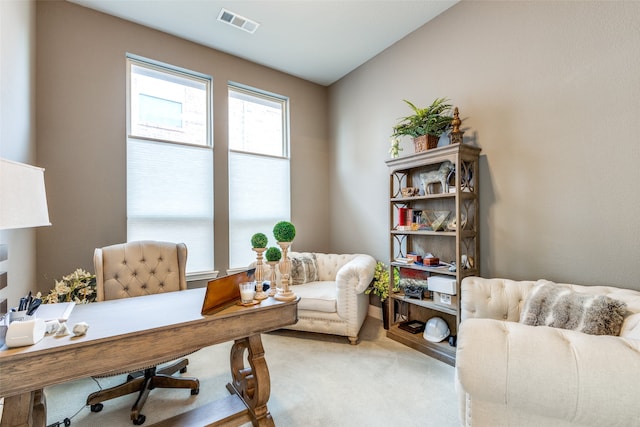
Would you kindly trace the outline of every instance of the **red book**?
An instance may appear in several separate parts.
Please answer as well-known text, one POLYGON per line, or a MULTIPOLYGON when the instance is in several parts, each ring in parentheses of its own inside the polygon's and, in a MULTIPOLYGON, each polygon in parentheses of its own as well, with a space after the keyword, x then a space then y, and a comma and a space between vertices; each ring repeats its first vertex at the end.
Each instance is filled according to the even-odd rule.
POLYGON ((407 214, 408 209, 406 208, 398 208, 398 224, 399 226, 403 226, 407 225, 407 214))

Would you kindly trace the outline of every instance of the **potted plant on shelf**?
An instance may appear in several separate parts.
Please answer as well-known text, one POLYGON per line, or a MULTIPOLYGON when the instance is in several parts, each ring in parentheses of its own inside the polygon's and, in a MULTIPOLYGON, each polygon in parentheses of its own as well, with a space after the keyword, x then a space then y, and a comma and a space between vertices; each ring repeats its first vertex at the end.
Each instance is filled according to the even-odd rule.
MULTIPOLYGON (((385 329, 389 329, 388 307, 389 301, 388 302, 389 292, 389 269, 383 262, 377 262, 372 283, 370 287, 365 292, 365 294, 373 294, 379 297, 382 304, 383 324, 385 329)), ((399 273, 398 269, 394 267, 393 269, 394 273, 394 291, 399 290, 399 273)))
POLYGON ((411 136, 414 141, 415 151, 418 152, 437 147, 440 136, 448 130, 454 117, 451 115, 452 107, 448 99, 444 98, 437 98, 430 106, 423 108, 419 108, 408 100, 404 100, 409 106, 415 114, 401 118, 399 123, 393 127, 393 133, 390 137, 395 138, 406 135, 411 136))

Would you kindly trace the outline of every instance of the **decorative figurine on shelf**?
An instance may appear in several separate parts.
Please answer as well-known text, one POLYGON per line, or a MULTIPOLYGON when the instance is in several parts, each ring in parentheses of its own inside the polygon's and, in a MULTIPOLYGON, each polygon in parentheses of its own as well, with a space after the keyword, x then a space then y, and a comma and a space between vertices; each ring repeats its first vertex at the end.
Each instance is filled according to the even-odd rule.
POLYGON ((450 161, 444 161, 440 166, 438 170, 436 171, 425 172, 420 174, 420 178, 424 190, 424 194, 431 194, 432 192, 431 184, 436 183, 441 183, 441 193, 448 193, 449 189, 448 182, 448 178, 451 171, 454 170, 454 164, 450 161))
POLYGON ((392 137, 391 140, 391 146, 389 150, 389 152, 391 156, 391 158, 395 158, 399 157, 399 151, 402 151, 402 148, 400 146, 400 142, 398 138, 396 137, 392 137))
POLYGON ((256 233, 251 238, 252 249, 256 252, 257 256, 255 273, 256 287, 256 293, 254 298, 259 301, 267 298, 267 294, 263 290, 264 275, 263 254, 266 250, 266 246, 268 242, 268 238, 262 233, 256 233))
POLYGON ((291 222, 285 221, 280 221, 274 226, 273 233, 282 251, 282 258, 280 262, 281 286, 274 297, 276 300, 285 301, 291 301, 297 297, 289 288, 290 269, 291 265, 287 253, 296 233, 295 227, 291 222))
POLYGON ((451 123, 452 129, 449 135, 450 144, 462 144, 464 131, 460 131, 460 126, 462 122, 459 117, 459 111, 457 106, 454 109, 453 119, 451 123))
POLYGON ((282 256, 280 249, 276 247, 270 247, 265 251, 265 256, 266 260, 271 269, 270 278, 270 285, 269 292, 268 296, 275 296, 277 291, 277 287, 276 266, 280 260, 282 256))

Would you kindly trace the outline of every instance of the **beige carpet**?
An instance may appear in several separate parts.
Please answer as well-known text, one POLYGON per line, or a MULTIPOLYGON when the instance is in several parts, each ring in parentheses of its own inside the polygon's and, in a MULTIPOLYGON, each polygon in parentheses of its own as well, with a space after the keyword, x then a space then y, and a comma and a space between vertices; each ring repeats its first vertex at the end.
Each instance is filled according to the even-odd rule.
MULTIPOLYGON (((349 345, 347 338, 290 331, 280 331, 263 335, 263 343, 271 377, 271 395, 268 406, 277 427, 308 427, 401 426, 440 427, 457 426, 457 401, 454 389, 454 368, 386 338, 379 319, 368 317, 361 332, 361 342, 356 346, 349 345)), ((158 421, 228 395, 225 386, 230 380, 229 365, 230 342, 204 349, 189 356, 190 362, 187 375, 196 377, 201 381, 200 395, 191 396, 188 390, 153 390, 143 411, 147 419, 144 425, 150 425, 158 421)), ((45 389, 48 407, 48 425, 71 417, 71 426, 78 427, 88 426, 130 427, 129 409, 136 397, 131 395, 105 402, 101 413, 92 413, 84 405, 87 395, 100 387, 93 379, 89 378, 45 389)), ((123 381, 123 377, 112 377, 98 380, 103 388, 123 381)))

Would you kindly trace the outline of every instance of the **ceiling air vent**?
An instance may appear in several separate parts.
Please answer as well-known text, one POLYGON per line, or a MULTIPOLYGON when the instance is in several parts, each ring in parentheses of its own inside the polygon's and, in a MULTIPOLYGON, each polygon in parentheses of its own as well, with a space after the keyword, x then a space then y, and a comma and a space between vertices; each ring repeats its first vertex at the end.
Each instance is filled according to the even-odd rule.
POLYGON ((223 8, 220 13, 217 19, 220 21, 253 34, 257 29, 259 25, 258 23, 235 13, 230 11, 223 8))

